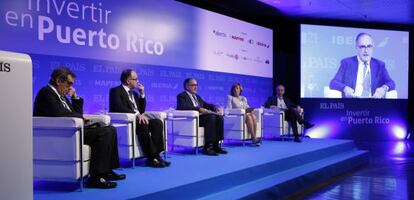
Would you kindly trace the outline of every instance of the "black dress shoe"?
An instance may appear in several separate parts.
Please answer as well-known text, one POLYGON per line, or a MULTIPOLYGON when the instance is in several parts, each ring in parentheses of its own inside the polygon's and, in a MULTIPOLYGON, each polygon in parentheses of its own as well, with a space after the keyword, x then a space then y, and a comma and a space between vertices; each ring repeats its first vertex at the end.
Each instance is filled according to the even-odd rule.
POLYGON ((299 143, 301 143, 301 140, 297 137, 295 137, 294 140, 294 142, 299 143))
POLYGON ((214 148, 214 151, 219 154, 227 154, 228 152, 222 148, 220 147, 216 148, 214 148))
POLYGON ((155 159, 147 159, 146 164, 147 166, 157 168, 162 168, 167 166, 163 163, 154 158, 155 159))
POLYGON ((111 172, 107 174, 106 173, 105 179, 111 181, 122 180, 126 178, 126 175, 124 174, 116 174, 116 173, 112 171, 113 172, 111 172))
POLYGON ((87 187, 90 188, 97 188, 106 189, 115 188, 117 185, 117 183, 115 182, 108 181, 104 178, 91 178, 88 180, 87 187))
POLYGON ((218 154, 214 151, 212 147, 208 147, 210 148, 204 148, 202 151, 203 154, 210 156, 218 156, 218 154))
POLYGON ((167 167, 171 165, 171 162, 165 160, 160 157, 158 157, 157 160, 162 163, 167 167))

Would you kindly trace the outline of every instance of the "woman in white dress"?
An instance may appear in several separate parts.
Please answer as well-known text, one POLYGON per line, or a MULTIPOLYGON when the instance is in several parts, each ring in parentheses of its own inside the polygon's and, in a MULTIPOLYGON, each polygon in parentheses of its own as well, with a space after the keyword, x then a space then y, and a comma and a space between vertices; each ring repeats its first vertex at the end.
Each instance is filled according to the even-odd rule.
POLYGON ((253 108, 252 110, 248 105, 246 97, 242 96, 241 96, 243 89, 240 83, 237 83, 233 84, 230 91, 230 95, 228 95, 227 104, 227 109, 246 109, 246 123, 248 132, 251 136, 253 144, 257 145, 255 146, 260 146, 260 141, 256 138, 257 122, 256 116, 252 113, 253 108))

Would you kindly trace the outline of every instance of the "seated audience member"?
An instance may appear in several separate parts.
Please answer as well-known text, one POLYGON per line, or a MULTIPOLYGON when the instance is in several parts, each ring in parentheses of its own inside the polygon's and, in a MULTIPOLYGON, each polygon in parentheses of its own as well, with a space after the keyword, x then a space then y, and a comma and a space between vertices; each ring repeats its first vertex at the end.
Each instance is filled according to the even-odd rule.
POLYGON ((304 125, 306 129, 313 127, 314 125, 304 120, 302 113, 303 113, 303 109, 299 105, 295 105, 289 98, 285 97, 284 96, 285 91, 285 87, 281 84, 277 86, 276 91, 276 96, 272 96, 268 98, 264 105, 265 108, 279 109, 285 112, 285 120, 289 122, 291 124, 293 132, 295 138, 294 139, 295 142, 302 142, 299 138, 297 123, 301 124, 305 124, 304 125))
MULTIPOLYGON (((121 180, 126 178, 126 176, 122 174, 117 174, 112 170, 119 167, 119 161, 116 129, 112 126, 96 127, 92 127, 84 126, 84 143, 90 146, 91 148, 90 177, 86 186, 93 188, 114 188, 117 184, 112 180, 121 180)), ((59 117, 75 117, 84 119, 86 123, 89 119, 83 116, 83 99, 76 94, 76 90, 73 86, 76 76, 68 67, 60 67, 53 70, 49 84, 41 89, 36 96, 34 104, 34 116, 59 117), (68 94, 72 98, 70 100, 66 97, 68 94)))
POLYGON ((230 91, 230 95, 227 96, 227 109, 246 109, 246 122, 248 132, 251 136, 253 144, 257 145, 255 146, 260 146, 260 141, 256 138, 257 122, 256 116, 252 113, 253 109, 249 107, 246 97, 242 96, 241 96, 243 89, 240 83, 237 83, 233 84, 230 91))
POLYGON ((122 72, 120 77, 121 85, 110 89, 110 105, 109 110, 110 112, 133 113, 136 115, 136 133, 140 144, 144 153, 147 158, 146 165, 151 167, 160 168, 169 166, 170 162, 163 160, 159 154, 165 150, 163 131, 163 125, 161 119, 150 119, 145 115, 146 101, 144 87, 140 82, 139 84, 137 73, 131 69, 127 69, 122 72), (138 90, 140 94, 137 93, 134 89, 138 90))
POLYGON ((203 154, 212 156, 216 156, 219 154, 227 154, 227 152, 221 147, 219 143, 223 138, 223 117, 220 113, 220 109, 214 105, 206 102, 197 94, 197 87, 198 85, 196 80, 192 78, 187 78, 184 82, 184 87, 185 91, 177 95, 177 110, 194 110, 199 112, 200 114, 199 118, 200 122, 200 126, 204 127, 204 143, 203 154))

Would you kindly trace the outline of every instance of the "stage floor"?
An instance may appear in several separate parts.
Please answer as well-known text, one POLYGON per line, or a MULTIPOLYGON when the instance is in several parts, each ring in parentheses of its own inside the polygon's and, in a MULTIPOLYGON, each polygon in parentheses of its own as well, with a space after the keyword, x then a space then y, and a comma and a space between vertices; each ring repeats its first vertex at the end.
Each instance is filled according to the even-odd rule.
MULTIPOLYGON (((122 181, 118 181, 118 188, 106 190, 85 188, 82 192, 67 183, 34 182, 34 199, 71 199, 128 199, 141 197, 149 199, 158 193, 162 196, 175 195, 181 196, 169 196, 169 199, 189 199, 198 198, 210 195, 217 192, 210 188, 210 192, 193 192, 187 196, 184 190, 191 190, 192 185, 197 188, 208 187, 209 184, 214 182, 218 183, 223 182, 224 187, 231 187, 233 181, 247 182, 253 180, 256 175, 262 173, 254 171, 261 168, 275 172, 275 166, 281 166, 279 171, 284 171, 283 166, 289 167, 286 163, 291 159, 292 164, 305 163, 311 163, 319 159, 318 156, 326 157, 329 154, 334 154, 345 149, 354 151, 353 142, 348 140, 322 139, 313 139, 305 138, 302 143, 296 143, 289 141, 264 141, 261 147, 255 147, 248 144, 245 146, 227 146, 225 147, 229 154, 217 156, 206 156, 201 154, 197 155, 189 153, 185 154, 169 152, 167 159, 172 162, 170 167, 161 169, 145 167, 142 162, 137 162, 136 168, 121 168, 118 172, 127 174, 127 179, 122 181), (253 176, 246 179, 246 173, 253 176), (175 192, 174 188, 181 188, 175 192), (224 183, 229 180, 231 183, 224 183), (239 176, 241 178, 232 178, 239 176)), ((258 179, 270 174, 262 174, 258 179)))

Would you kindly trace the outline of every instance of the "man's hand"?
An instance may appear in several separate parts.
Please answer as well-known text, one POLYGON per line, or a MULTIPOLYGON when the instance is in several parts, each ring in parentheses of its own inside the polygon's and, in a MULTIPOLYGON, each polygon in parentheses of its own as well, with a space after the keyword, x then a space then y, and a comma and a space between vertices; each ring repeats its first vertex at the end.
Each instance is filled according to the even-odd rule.
POLYGON ((209 112, 208 109, 203 108, 199 108, 199 112, 202 113, 208 113, 209 112))
POLYGON ((345 86, 343 90, 343 91, 345 95, 345 97, 350 98, 354 98, 355 96, 354 91, 355 90, 347 86, 345 86))
POLYGON ((140 95, 144 95, 145 94, 144 87, 141 83, 137 83, 137 87, 136 87, 140 93, 140 95))
POLYGON ((272 105, 271 104, 270 109, 276 109, 279 108, 275 105, 272 105))
POLYGON ((221 115, 225 114, 224 113, 224 109, 221 107, 216 107, 215 110, 215 112, 221 115))
POLYGON ((296 109, 296 111, 300 114, 304 112, 303 108, 302 108, 298 105, 296 109))
POLYGON ((70 97, 75 98, 77 98, 77 96, 75 88, 72 86, 68 89, 68 95, 69 93, 70 97))
POLYGON ((386 93, 386 89, 384 87, 380 87, 378 88, 377 88, 373 96, 373 98, 377 98, 378 99, 380 98, 384 98, 386 93))
POLYGON ((149 119, 144 115, 138 114, 136 117, 138 121, 139 124, 149 124, 149 119))

